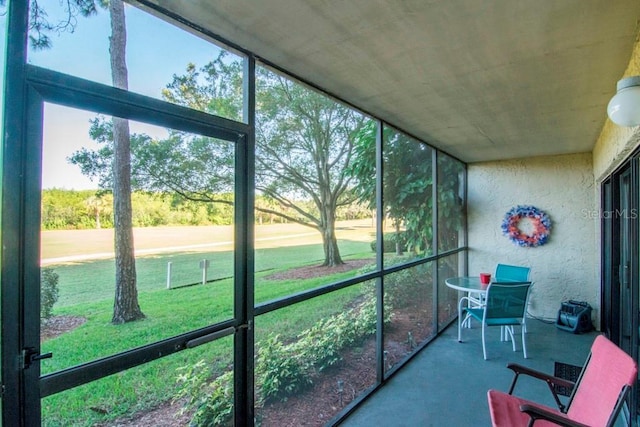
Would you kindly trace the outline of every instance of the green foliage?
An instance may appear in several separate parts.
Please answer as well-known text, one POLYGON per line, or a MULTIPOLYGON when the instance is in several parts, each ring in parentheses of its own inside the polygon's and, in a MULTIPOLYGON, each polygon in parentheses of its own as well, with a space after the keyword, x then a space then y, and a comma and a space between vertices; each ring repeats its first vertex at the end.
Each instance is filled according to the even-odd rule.
MULTIPOLYGON (((119 326, 115 336, 109 323, 113 301, 113 262, 108 260, 74 263, 57 266, 55 270, 60 276, 60 299, 55 306, 55 314, 82 316, 87 320, 81 327, 45 342, 42 349, 60 355, 43 363, 43 375, 193 330, 233 317, 233 279, 220 280, 211 286, 195 286, 173 291, 166 291, 162 266, 169 260, 177 262, 175 256, 185 256, 182 261, 196 265, 202 255, 191 253, 137 258, 139 278, 138 287, 148 318, 144 321, 119 326)), ((176 393, 178 386, 175 380, 177 366, 192 366, 200 359, 206 360, 211 372, 219 375, 232 361, 231 337, 141 366, 140 367, 43 399, 43 417, 48 425, 67 425, 72 419, 74 425, 111 424, 106 420, 113 420, 157 405, 176 393), (105 408, 110 412, 104 415, 91 411, 91 407, 105 408)), ((298 332, 311 328, 318 320, 332 315, 340 307, 353 308, 364 301, 361 286, 352 287, 285 308, 261 317, 256 339, 260 343, 273 331, 280 333, 284 343, 288 345, 298 332)), ((269 301, 353 276, 353 271, 316 278, 280 281, 266 280, 263 276, 274 271, 257 274, 256 301, 269 301)), ((312 260, 322 259, 322 249, 317 245, 257 249, 256 270, 274 269, 279 270, 301 265, 312 260)), ((359 259, 367 256, 368 243, 350 241, 340 245, 342 249, 359 259)), ((224 252, 216 255, 221 271, 216 277, 224 276, 233 263, 232 252, 224 252)), ((371 318, 375 318, 375 300, 371 299, 368 305, 371 318)), ((375 322, 368 322, 368 332, 375 333, 375 322)), ((227 406, 222 405, 212 413, 219 413, 227 406)), ((64 255, 53 252, 51 258, 64 255)), ((215 378, 209 373, 208 384, 215 378)), ((315 370, 311 370, 308 375, 313 378, 315 370)), ((222 397, 209 404, 215 405, 222 397)), ((356 328, 362 322, 356 319, 356 328)), ((206 394, 214 392, 207 387, 206 394)), ((216 392, 223 394, 224 387, 216 392)), ((226 402, 233 405, 230 397, 226 402)), ((71 232, 83 236, 87 234, 71 232)))
POLYGON ((192 63, 187 64, 184 75, 179 76, 174 74, 173 79, 162 92, 163 98, 170 102, 238 121, 242 121, 243 104, 242 87, 243 82, 242 65, 240 61, 229 59, 227 51, 221 50, 218 56, 212 61, 199 69, 192 63))
POLYGON ((304 331, 299 335, 299 339, 296 343, 295 348, 299 351, 302 358, 311 367, 315 367, 319 372, 338 363, 341 359, 340 350, 355 340, 355 329, 350 327, 348 323, 353 317, 344 312, 328 318, 323 319, 318 322, 311 328, 304 331))
MULTIPOLYGON (((432 162, 433 150, 413 139, 386 126, 383 133, 383 184, 385 217, 389 217, 397 229, 403 224, 408 249, 418 253, 426 253, 431 243, 432 233, 432 195, 433 171, 432 162)), ((362 202, 375 207, 376 183, 376 157, 375 142, 377 126, 369 125, 362 128, 356 139, 354 160, 348 170, 349 174, 354 177, 357 184, 355 190, 362 202)))
MULTIPOLYGON (((414 300, 415 296, 430 278, 421 272, 420 268, 409 268, 391 274, 387 274, 384 279, 384 285, 385 323, 391 320, 391 313, 394 308, 402 308, 411 304, 414 300)), ((401 256, 390 259, 385 259, 391 264, 400 264, 410 260, 411 256, 401 256)), ((375 293, 375 281, 371 280, 364 283, 365 292, 371 293, 375 293)), ((371 271, 375 270, 375 264, 362 266, 359 271, 359 275, 365 274, 371 271)))
MULTIPOLYGON (((97 13, 97 5, 102 5, 102 0, 97 2, 94 0, 66 0, 64 10, 64 17, 56 22, 50 21, 48 13, 40 6, 39 2, 35 0, 31 0, 29 6, 29 42, 33 50, 42 50, 51 48, 52 44, 51 40, 47 33, 52 33, 59 34, 66 31, 73 33, 77 22, 77 16, 87 17, 97 13)), ((4 7, 4 0, 0 4, 4 7)))
POLYGON ((376 144, 377 122, 370 121, 364 124, 354 136, 354 151, 356 154, 346 169, 346 171, 353 181, 355 194, 361 202, 365 204, 371 209, 376 209, 376 144))
POLYGON ((464 199, 462 193, 464 182, 463 176, 465 172, 465 166, 456 160, 442 154, 438 156, 438 171, 439 175, 438 180, 439 185, 438 198, 438 246, 440 250, 446 250, 458 247, 458 230, 462 229, 464 222, 464 199))
POLYGON ((385 301, 396 308, 403 308, 409 306, 415 301, 416 296, 423 286, 425 280, 419 269, 413 268, 408 268, 385 276, 384 284, 385 288, 385 301))
MULTIPOLYGON (((408 250, 407 232, 395 232, 393 233, 385 233, 383 237, 383 253, 396 253, 398 243, 403 253, 408 250)), ((370 243, 371 250, 375 252, 376 250, 377 241, 375 240, 370 243)))
MULTIPOLYGON (((174 193, 154 193, 137 191, 132 194, 132 222, 135 227, 148 227, 174 225, 228 225, 233 223, 233 195, 229 193, 220 194, 216 197, 227 202, 222 204, 205 203, 187 200, 174 193)), ((113 228, 113 193, 100 190, 75 190, 47 189, 42 191, 42 229, 47 230, 113 228)))
POLYGON ((100 218, 99 223, 106 228, 112 227, 112 195, 90 190, 67 190, 54 188, 42 190, 42 217, 41 222, 43 230, 68 229, 78 229, 99 228, 97 218, 100 218))
POLYGON ((213 372, 203 359, 195 364, 178 368, 179 373, 177 381, 180 386, 174 400, 186 399, 186 406, 182 409, 182 413, 189 408, 196 408, 191 423, 200 427, 229 426, 233 425, 233 371, 228 371, 218 376, 212 381, 213 372))
MULTIPOLYGON (((434 151, 420 142, 386 126, 383 133, 383 168, 384 216, 390 218, 396 228, 404 227, 407 249, 426 256, 433 252, 433 184, 434 180, 433 159, 434 151)), ((439 246, 448 249, 457 246, 457 234, 463 223, 463 199, 460 190, 463 184, 464 164, 438 153, 438 186, 437 184, 439 246)), ((362 127, 355 137, 354 158, 347 170, 356 184, 355 191, 362 203, 374 208, 376 201, 376 139, 377 127, 371 122, 362 127)), ((391 251, 385 242, 385 252, 391 251)))
POLYGON ((40 285, 41 291, 41 308, 40 314, 41 322, 45 322, 52 316, 53 306, 58 301, 59 290, 58 286, 59 276, 52 268, 42 268, 41 273, 41 281, 40 285))
POLYGON ((258 354, 256 366, 257 393, 261 404, 273 399, 286 400, 291 395, 303 389, 311 383, 304 361, 304 355, 295 351, 291 345, 284 345, 278 335, 272 334, 260 343, 258 347, 258 354))
MULTIPOLYGON (((354 139, 365 122, 372 122, 358 112, 320 93, 262 67, 258 67, 256 83, 257 102, 255 187, 271 204, 256 203, 257 211, 316 228, 325 242, 325 265, 341 264, 340 252, 335 242, 335 222, 338 217, 362 217, 363 207, 355 203, 356 196, 351 189, 352 176, 345 172, 354 155, 354 139)), ((219 196, 234 193, 236 143, 177 131, 169 130, 169 136, 158 140, 144 134, 131 134, 132 187, 138 190, 177 194, 185 200, 232 206, 235 200, 219 196)), ((189 63, 183 76, 176 75, 161 95, 170 102, 240 121, 242 108, 242 62, 221 55, 201 68, 189 63)), ((112 126, 109 120, 99 117, 92 122, 90 136, 101 145, 97 150, 83 149, 73 154, 70 161, 79 166, 85 175, 98 180, 101 189, 111 188, 111 159, 113 155, 112 126)), ((267 216, 257 215, 258 221, 264 221, 267 216)), ((151 220, 145 217, 143 223, 151 220)))
MULTIPOLYGON (((375 292, 367 292, 354 301, 355 306, 343 312, 320 320, 299 334, 296 341, 286 344, 276 334, 272 334, 257 344, 256 375, 256 406, 261 406, 271 400, 283 400, 311 385, 313 376, 325 369, 338 363, 341 359, 341 352, 349 346, 356 345, 375 333, 377 325, 375 292)), ((231 425, 233 398, 227 391, 232 388, 232 377, 225 374, 210 382, 212 375, 202 361, 195 365, 181 368, 182 372, 178 378, 181 388, 179 396, 187 399, 187 408, 197 409, 191 423, 197 425, 231 425)), ((390 316, 391 307, 387 306, 384 311, 390 316)), ((390 317, 386 317, 385 322, 390 321, 390 317)))
POLYGON ((310 369, 314 369, 319 372, 336 364, 342 360, 340 352, 346 347, 359 344, 363 339, 375 333, 376 329, 376 307, 374 294, 370 293, 356 307, 330 317, 322 319, 310 328, 299 334, 299 340, 292 345, 292 350, 302 358, 310 369))

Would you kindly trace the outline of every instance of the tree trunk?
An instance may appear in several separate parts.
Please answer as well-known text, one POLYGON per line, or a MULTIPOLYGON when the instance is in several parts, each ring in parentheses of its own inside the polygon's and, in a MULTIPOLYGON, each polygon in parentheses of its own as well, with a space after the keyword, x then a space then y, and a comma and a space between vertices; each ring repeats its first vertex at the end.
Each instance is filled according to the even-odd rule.
POLYGON ((335 208, 332 209, 327 207, 323 211, 323 220, 324 228, 320 230, 322 235, 325 259, 323 266, 331 267, 344 264, 344 262, 341 257, 335 233, 335 208))
POLYGON ((396 255, 398 256, 402 256, 403 254, 403 249, 401 239, 401 237, 400 220, 395 220, 396 234, 396 244, 395 242, 396 250, 396 255))
MULTIPOLYGON (((116 277, 114 306, 112 323, 119 324, 140 319, 145 317, 140 308, 138 302, 132 220, 131 189, 130 138, 129 125, 127 120, 114 117, 113 122, 114 153, 113 168, 114 222, 115 244, 115 257, 116 277)), ((112 34, 110 38, 110 54, 113 85, 118 88, 128 89, 128 79, 125 56, 126 48, 126 32, 124 10, 124 6, 121 0, 111 0, 109 6, 112 34)))

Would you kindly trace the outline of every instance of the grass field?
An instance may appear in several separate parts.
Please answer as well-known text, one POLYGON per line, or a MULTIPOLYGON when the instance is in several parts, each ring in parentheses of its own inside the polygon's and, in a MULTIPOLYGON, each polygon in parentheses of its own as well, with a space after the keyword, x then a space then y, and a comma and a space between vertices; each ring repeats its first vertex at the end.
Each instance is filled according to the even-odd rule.
MULTIPOLYGON (((87 320, 82 326, 43 343, 42 352, 53 352, 55 357, 42 362, 43 375, 233 318, 233 257, 229 227, 168 227, 156 229, 137 229, 135 235, 137 248, 148 251, 137 257, 138 287, 140 305, 147 318, 141 321, 115 326, 110 324, 114 287, 113 283, 114 271, 113 259, 106 258, 113 230, 88 230, 68 232, 43 232, 43 259, 68 259, 62 262, 46 264, 59 274, 60 300, 54 307, 54 315, 82 316, 87 320), (176 280, 178 266, 189 265, 186 282, 198 282, 201 276, 198 264, 201 259, 209 259, 211 263, 207 284, 168 290, 166 286, 166 264, 171 260, 176 280), (82 256, 72 262, 66 257, 82 256)), ((217 367, 230 366, 232 353, 230 339, 222 339, 53 396, 43 399, 43 425, 88 425, 154 406, 175 394, 177 368, 205 359, 217 367)), ((319 232, 291 224, 256 227, 256 302, 268 301, 353 276, 355 271, 302 280, 273 280, 265 278, 271 273, 321 262, 323 255, 319 232)), ((280 310, 256 319, 256 336, 258 340, 273 332, 292 337, 321 318, 339 312, 362 291, 359 285, 280 310)), ((338 233, 341 254, 346 258, 374 258, 369 244, 373 237, 369 221, 341 224, 338 233)))

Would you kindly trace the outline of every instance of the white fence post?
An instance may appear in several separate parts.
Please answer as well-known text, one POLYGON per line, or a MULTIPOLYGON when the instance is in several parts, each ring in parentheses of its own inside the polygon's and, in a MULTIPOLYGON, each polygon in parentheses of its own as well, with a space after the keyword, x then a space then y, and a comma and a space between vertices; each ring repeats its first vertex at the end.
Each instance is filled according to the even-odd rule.
POLYGON ((171 276, 172 266, 172 262, 168 262, 167 265, 167 276, 166 285, 167 289, 171 289, 171 276))
POLYGON ((209 266, 209 261, 205 259, 200 262, 200 267, 202 270, 202 283, 203 285, 206 284, 207 280, 207 270, 209 266))

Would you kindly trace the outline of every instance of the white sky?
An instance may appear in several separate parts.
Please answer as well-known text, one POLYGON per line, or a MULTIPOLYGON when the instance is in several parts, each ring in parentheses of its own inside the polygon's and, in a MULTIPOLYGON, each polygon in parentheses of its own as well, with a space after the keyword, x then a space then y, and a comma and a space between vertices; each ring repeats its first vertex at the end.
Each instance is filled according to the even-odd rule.
MULTIPOLYGON (((183 74, 187 64, 192 61, 199 67, 217 56, 219 47, 128 5, 125 11, 127 22, 127 63, 129 74, 129 87, 132 91, 159 98, 161 89, 171 82, 173 74, 183 74)), ((110 27, 108 12, 101 9, 97 15, 88 18, 78 17, 74 33, 50 34, 52 49, 37 51, 29 50, 28 57, 29 63, 105 84, 111 84, 108 42, 110 27)), ((68 163, 67 158, 81 147, 95 148, 97 144, 88 137, 89 120, 97 114, 48 104, 45 108, 43 160, 43 188, 89 189, 98 187, 81 174, 78 167, 68 163)), ((39 4, 47 11, 51 22, 58 20, 63 10, 59 0, 39 0, 39 4)), ((158 128, 131 124, 132 132, 146 132, 155 137, 164 132, 158 128)), ((4 24, 4 17, 0 17, 0 24, 4 24)))

